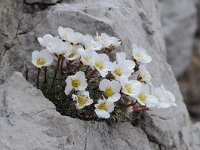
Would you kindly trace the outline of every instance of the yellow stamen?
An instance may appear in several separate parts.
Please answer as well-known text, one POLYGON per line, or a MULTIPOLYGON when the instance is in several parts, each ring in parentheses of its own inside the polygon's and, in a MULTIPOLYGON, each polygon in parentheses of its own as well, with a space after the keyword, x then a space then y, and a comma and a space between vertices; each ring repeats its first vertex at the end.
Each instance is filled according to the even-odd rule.
POLYGON ((98 107, 98 109, 103 110, 107 110, 108 106, 104 101, 103 103, 101 103, 98 107))
POLYGON ((127 84, 125 85, 125 89, 128 93, 132 93, 132 89, 131 84, 127 84))
POLYGON ((122 74, 120 69, 116 69, 114 72, 117 76, 121 76, 122 74))
POLYGON ((139 99, 144 103, 146 103, 146 97, 144 93, 140 93, 138 96, 139 99))
POLYGON ((102 70, 104 67, 102 62, 101 61, 97 61, 95 64, 96 68, 99 68, 97 69, 102 70))
POLYGON ((105 89, 104 94, 106 97, 111 97, 114 93, 113 89, 110 87, 109 87, 105 89))
POLYGON ((72 86, 77 88, 80 84, 80 80, 75 79, 77 80, 72 80, 72 86))
POLYGON ((136 53, 137 58, 138 57, 141 57, 143 55, 141 54, 143 53, 140 52, 136 53))
POLYGON ((77 103, 80 105, 78 106, 83 106, 87 101, 87 97, 83 96, 78 96, 77 103))
POLYGON ((75 52, 77 51, 73 50, 69 53, 71 54, 67 57, 70 58, 75 57, 73 56, 77 53, 75 52))
POLYGON ((84 58, 87 63, 89 60, 89 56, 85 56, 84 58))
POLYGON ((37 60, 37 65, 43 65, 47 62, 46 61, 43 57, 39 58, 37 60))

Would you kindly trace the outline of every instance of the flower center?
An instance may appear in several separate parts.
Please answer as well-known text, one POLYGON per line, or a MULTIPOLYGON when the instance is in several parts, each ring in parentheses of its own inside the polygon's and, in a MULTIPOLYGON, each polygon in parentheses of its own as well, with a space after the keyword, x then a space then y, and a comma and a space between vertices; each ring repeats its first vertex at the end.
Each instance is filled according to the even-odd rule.
POLYGON ((113 89, 110 87, 109 87, 105 89, 104 94, 106 97, 111 97, 114 93, 113 89))
POLYGON ((126 83, 125 88, 128 93, 132 93, 132 89, 131 84, 127 84, 126 83))
POLYGON ((85 56, 84 58, 87 63, 89 60, 89 56, 85 56))
POLYGON ((114 72, 117 76, 121 76, 122 74, 120 69, 116 69, 114 72))
POLYGON ((138 57, 141 57, 143 55, 141 54, 143 53, 140 52, 136 53, 137 58, 138 57))
POLYGON ((103 110, 107 110, 108 106, 104 101, 103 103, 101 103, 98 107, 98 109, 103 110))
POLYGON ((76 79, 77 80, 72 80, 72 86, 77 88, 80 84, 80 80, 76 79))
POLYGON ((144 93, 140 93, 138 96, 139 99, 144 103, 146 103, 146 97, 144 93))
POLYGON ((39 58, 37 60, 37 65, 43 65, 47 62, 46 61, 43 57, 39 58))
POLYGON ((81 106, 82 106, 86 103, 87 99, 87 97, 83 96, 78 96, 77 103, 81 106))
POLYGON ((75 50, 72 50, 69 55, 68 58, 70 58, 74 57, 76 53, 75 50))
POLYGON ((104 67, 102 62, 99 61, 95 63, 96 68, 99 68, 97 69, 102 70, 104 67))

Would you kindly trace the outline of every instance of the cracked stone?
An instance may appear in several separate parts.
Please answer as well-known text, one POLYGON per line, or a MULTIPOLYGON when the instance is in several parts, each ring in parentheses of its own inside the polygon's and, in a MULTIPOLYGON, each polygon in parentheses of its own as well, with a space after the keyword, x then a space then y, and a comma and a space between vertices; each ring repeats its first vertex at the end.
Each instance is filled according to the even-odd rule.
POLYGON ((122 40, 123 45, 120 49, 131 55, 131 47, 133 42, 145 48, 153 59, 152 63, 148 65, 149 70, 152 75, 152 82, 157 86, 164 84, 166 88, 174 93, 176 98, 178 107, 174 108, 160 110, 154 109, 147 114, 142 118, 143 122, 139 127, 132 126, 129 122, 119 123, 114 126, 109 126, 105 123, 91 121, 87 122, 60 115, 55 109, 54 105, 46 99, 44 97, 41 92, 36 89, 23 78, 19 73, 15 73, 9 80, 0 86, 0 147, 4 150, 27 150, 27 147, 32 150, 36 149, 69 150, 76 149, 99 150, 112 150, 133 149, 144 150, 154 149, 199 150, 194 148, 195 143, 191 135, 193 128, 175 78, 170 67, 166 61, 166 54, 158 10, 157 9, 158 1, 154 0, 150 3, 142 0, 114 0, 103 0, 99 1, 93 0, 75 0, 68 3, 64 1, 61 3, 53 5, 43 10, 34 8, 29 9, 24 6, 23 0, 15 1, 12 0, 0 1, 0 16, 2 21, 0 25, 2 32, 9 36, 0 35, 0 47, 2 47, 6 41, 12 40, 16 33, 19 33, 14 40, 14 46, 3 55, 0 50, 1 65, 0 74, 0 79, 4 81, 16 70, 21 71, 24 66, 30 69, 34 68, 30 61, 32 51, 42 49, 37 41, 37 37, 49 33, 57 36, 57 29, 60 25, 74 28, 77 31, 94 35, 98 32, 105 32, 111 35, 116 36, 122 40), (5 98, 7 106, 6 112, 2 97, 6 90, 5 98), (20 23, 20 21, 23 15, 23 19, 20 23))
POLYGON ((55 4, 61 0, 25 0, 26 3, 31 4, 39 3, 40 4, 55 4))
MULTIPOLYGON (((39 149, 47 149, 56 150, 61 149, 74 150, 72 149, 81 150, 84 148, 86 150, 92 150, 96 149, 101 150, 111 150, 109 149, 117 150, 128 149, 126 150, 139 149, 150 149, 150 145, 146 136, 142 129, 138 127, 133 127, 129 122, 120 123, 115 126, 110 126, 105 123, 101 122, 88 121, 88 122, 77 119, 73 119, 69 117, 65 116, 61 116, 55 109, 54 105, 50 101, 43 97, 42 93, 25 80, 20 73, 15 73, 6 83, 0 86, 0 94, 5 91, 7 92, 5 99, 7 106, 7 112, 8 116, 6 117, 0 115, 0 146, 2 150, 27 150, 28 147, 30 150, 39 149), (144 144, 139 144, 142 142, 144 144)), ((6 106, 0 105, 0 110, 6 106)), ((2 104, 2 99, 0 99, 0 104, 2 104)))

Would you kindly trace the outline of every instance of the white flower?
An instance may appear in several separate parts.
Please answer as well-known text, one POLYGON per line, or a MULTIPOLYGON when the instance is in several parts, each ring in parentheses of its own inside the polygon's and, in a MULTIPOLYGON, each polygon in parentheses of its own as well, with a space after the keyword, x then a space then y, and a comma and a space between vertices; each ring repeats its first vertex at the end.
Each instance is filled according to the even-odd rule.
POLYGON ((137 47, 137 45, 133 44, 132 49, 133 49, 132 52, 132 56, 135 61, 140 64, 145 64, 151 62, 152 60, 151 56, 148 55, 145 49, 141 48, 142 47, 137 47))
POLYGON ((60 36, 63 40, 68 41, 70 43, 74 45, 76 45, 82 42, 83 38, 83 35, 82 34, 78 32, 74 32, 74 30, 70 28, 66 28, 60 27, 58 28, 58 32, 60 36))
POLYGON ((102 48, 105 48, 114 47, 114 48, 119 46, 121 43, 120 39, 119 39, 115 37, 111 37, 105 33, 101 33, 101 35, 97 35, 96 38, 96 40, 100 42, 102 44, 102 48))
POLYGON ((73 46, 73 44, 70 48, 70 50, 65 54, 65 58, 68 60, 72 60, 70 61, 75 60, 81 57, 80 56, 78 49, 82 48, 82 46, 78 45, 73 46))
POLYGON ((137 97, 138 94, 140 93, 142 85, 139 81, 135 80, 128 80, 128 78, 119 78, 120 84, 121 82, 122 90, 123 93, 128 95, 134 98, 137 97))
POLYGON ((83 34, 82 34, 78 32, 73 32, 75 33, 71 34, 68 40, 68 41, 74 45, 81 43, 83 39, 83 34))
POLYGON ((91 64, 92 68, 96 69, 97 70, 98 70, 102 77, 105 77, 108 73, 108 71, 111 71, 113 64, 109 61, 109 57, 105 54, 101 54, 93 53, 91 64))
POLYGON ((47 48, 50 53, 55 54, 58 56, 61 55, 63 55, 69 51, 71 47, 71 45, 67 43, 62 41, 62 40, 57 37, 55 37, 53 42, 48 45, 47 48))
POLYGON ((139 71, 138 80, 141 82, 146 82, 146 83, 150 82, 151 78, 151 75, 150 74, 144 65, 140 65, 139 67, 139 71))
POLYGON ((75 94, 72 95, 73 100, 76 102, 76 107, 77 109, 81 109, 85 107, 86 106, 91 105, 93 102, 94 101, 90 98, 89 93, 88 91, 80 91, 82 92, 78 92, 75 96, 75 94))
POLYGON ((117 78, 122 77, 130 77, 131 75, 134 71, 133 69, 135 65, 133 61, 127 61, 129 60, 122 62, 118 64, 119 63, 114 62, 113 65, 113 69, 112 67, 111 73, 115 78, 116 80, 120 80, 117 78))
POLYGON ((110 117, 110 113, 114 110, 114 103, 106 100, 107 99, 101 100, 103 99, 99 99, 97 104, 95 104, 95 109, 96 107, 95 112, 99 118, 103 118, 108 119, 110 117))
POLYGON ((46 48, 47 48, 48 45, 53 42, 55 37, 53 37, 53 36, 49 34, 46 34, 42 37, 38 37, 38 41, 40 44, 42 46, 46 48))
POLYGON ((70 36, 70 35, 74 33, 74 30, 70 28, 63 28, 61 25, 58 29, 58 33, 62 40, 68 41, 68 40, 70 36))
POLYGON ((78 89, 78 91, 82 91, 86 89, 87 88, 87 84, 86 80, 85 73, 81 71, 77 72, 75 75, 69 76, 67 77, 66 82, 67 86, 66 84, 65 93, 67 95, 71 94, 70 93, 73 89, 77 91, 78 89))
POLYGON ((92 64, 91 63, 93 54, 95 51, 91 49, 85 50, 83 48, 79 48, 78 50, 80 55, 81 55, 81 59, 80 59, 83 64, 86 65, 91 66, 92 64))
POLYGON ((126 60, 126 53, 122 52, 118 52, 120 53, 116 53, 116 60, 113 64, 113 67, 111 71, 112 75, 118 80, 119 77, 130 77, 131 75, 134 71, 135 64, 134 61, 130 60, 126 60))
POLYGON ((161 87, 159 87, 153 88, 152 92, 152 96, 153 95, 157 98, 158 102, 158 103, 157 107, 160 108, 167 108, 173 106, 177 106, 175 102, 175 98, 173 94, 169 91, 165 90, 165 88, 162 84, 161 87))
POLYGON ((113 102, 115 102, 119 100, 121 96, 121 94, 119 93, 121 89, 121 86, 119 82, 115 80, 109 81, 111 80, 103 79, 100 83, 99 88, 102 92, 103 90, 103 95, 107 98, 109 98, 106 100, 113 102))
POLYGON ((32 62, 36 67, 40 68, 44 66, 48 66, 52 64, 53 60, 53 56, 50 54, 49 53, 45 48, 44 50, 40 51, 36 51, 32 52, 32 62))
POLYGON ((117 63, 124 62, 126 59, 126 53, 124 52, 117 52, 116 55, 116 59, 117 63))
POLYGON ((83 38, 82 44, 85 46, 85 50, 91 49, 94 50, 101 50, 102 46, 103 45, 99 42, 94 40, 94 38, 90 35, 86 34, 83 38))
POLYGON ((136 99, 137 99, 138 103, 144 106, 145 105, 149 108, 151 108, 157 106, 158 102, 157 98, 154 96, 150 94, 150 90, 148 85, 144 84, 143 84, 142 88, 136 99))

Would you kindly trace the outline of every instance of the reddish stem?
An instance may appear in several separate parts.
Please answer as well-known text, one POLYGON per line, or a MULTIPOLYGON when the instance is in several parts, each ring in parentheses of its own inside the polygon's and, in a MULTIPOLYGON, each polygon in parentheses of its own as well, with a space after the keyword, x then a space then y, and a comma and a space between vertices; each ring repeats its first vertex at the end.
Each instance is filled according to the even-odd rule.
MULTIPOLYGON (((134 112, 143 112, 147 110, 149 110, 149 108, 145 107, 140 107, 140 109, 133 109, 134 112)), ((139 108, 139 107, 138 106, 138 108, 139 108)))
POLYGON ((64 57, 62 55, 61 59, 61 63, 60 67, 61 73, 63 71, 63 67, 64 57))
POLYGON ((45 67, 44 70, 44 84, 48 83, 47 82, 47 67, 45 67))
POLYGON ((89 81, 93 76, 96 72, 96 70, 93 70, 89 76, 87 80, 88 83, 89 81))
POLYGON ((24 66, 26 67, 25 76, 26 74, 26 79, 28 82, 28 76, 29 72, 27 71, 29 71, 27 67, 28 66, 24 66))
POLYGON ((37 77, 37 89, 39 89, 39 77, 41 70, 42 69, 38 68, 37 77))
POLYGON ((59 70, 60 60, 60 56, 58 56, 57 66, 56 67, 53 80, 52 87, 53 87, 57 74, 58 70, 59 70))
POLYGON ((67 61, 66 63, 67 67, 67 71, 66 69, 67 75, 66 76, 70 75, 71 73, 71 61, 67 61))

